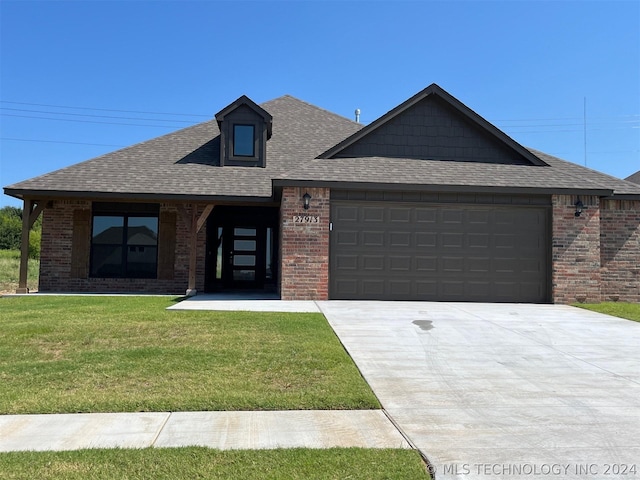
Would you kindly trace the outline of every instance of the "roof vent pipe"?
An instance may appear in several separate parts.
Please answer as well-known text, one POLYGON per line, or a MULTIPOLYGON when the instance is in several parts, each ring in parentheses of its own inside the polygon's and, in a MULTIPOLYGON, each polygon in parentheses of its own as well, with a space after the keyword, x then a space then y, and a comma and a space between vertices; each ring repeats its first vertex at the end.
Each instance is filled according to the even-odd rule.
POLYGON ((358 123, 360 122, 360 109, 356 109, 355 112, 355 122, 358 123))

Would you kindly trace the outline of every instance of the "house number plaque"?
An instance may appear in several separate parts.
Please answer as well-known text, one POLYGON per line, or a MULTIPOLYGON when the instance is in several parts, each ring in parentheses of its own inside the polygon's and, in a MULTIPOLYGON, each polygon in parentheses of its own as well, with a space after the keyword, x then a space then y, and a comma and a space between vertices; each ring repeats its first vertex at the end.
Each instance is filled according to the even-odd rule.
POLYGON ((294 215, 293 218, 293 223, 303 223, 307 224, 312 223, 310 224, 320 223, 320 216, 310 216, 294 215))

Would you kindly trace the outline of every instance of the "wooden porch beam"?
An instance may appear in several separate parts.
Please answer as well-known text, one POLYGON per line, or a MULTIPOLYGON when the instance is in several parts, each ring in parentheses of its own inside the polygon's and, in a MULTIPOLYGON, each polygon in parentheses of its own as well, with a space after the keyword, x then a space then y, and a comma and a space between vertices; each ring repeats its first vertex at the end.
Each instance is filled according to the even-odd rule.
POLYGON ((29 292, 27 285, 28 260, 29 254, 29 242, 30 224, 33 225, 30 221, 33 208, 33 199, 25 198, 24 200, 22 216, 21 249, 20 265, 19 272, 19 284, 16 293, 21 294, 25 294, 29 292))
POLYGON ((38 201, 33 207, 32 205, 32 210, 29 216, 29 228, 30 230, 33 226, 33 225, 46 206, 47 202, 43 201, 38 201))
POLYGON ((203 212, 199 218, 198 217, 197 226, 197 231, 199 232, 205 224, 209 216, 213 210, 215 205, 213 204, 209 204, 207 205, 206 205, 203 212))

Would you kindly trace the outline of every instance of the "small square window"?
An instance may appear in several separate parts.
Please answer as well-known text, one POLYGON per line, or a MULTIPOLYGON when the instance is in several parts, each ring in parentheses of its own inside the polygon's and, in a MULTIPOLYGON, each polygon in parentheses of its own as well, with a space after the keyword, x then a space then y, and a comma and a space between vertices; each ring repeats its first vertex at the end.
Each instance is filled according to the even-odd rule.
POLYGON ((233 136, 233 155, 238 156, 255 157, 254 142, 254 131, 255 127, 252 125, 234 125, 233 136))

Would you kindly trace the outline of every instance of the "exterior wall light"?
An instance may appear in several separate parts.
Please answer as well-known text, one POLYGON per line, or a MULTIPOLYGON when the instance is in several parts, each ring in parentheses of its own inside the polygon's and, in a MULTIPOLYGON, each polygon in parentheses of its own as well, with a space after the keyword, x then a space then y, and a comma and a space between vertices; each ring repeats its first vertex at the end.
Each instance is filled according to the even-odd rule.
POLYGON ((303 196, 303 206, 305 210, 309 209, 310 205, 311 196, 309 193, 305 193, 303 196))
POLYGON ((575 204, 575 217, 580 217, 582 213, 584 205, 583 205, 582 201, 578 198, 575 204))

